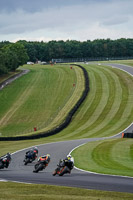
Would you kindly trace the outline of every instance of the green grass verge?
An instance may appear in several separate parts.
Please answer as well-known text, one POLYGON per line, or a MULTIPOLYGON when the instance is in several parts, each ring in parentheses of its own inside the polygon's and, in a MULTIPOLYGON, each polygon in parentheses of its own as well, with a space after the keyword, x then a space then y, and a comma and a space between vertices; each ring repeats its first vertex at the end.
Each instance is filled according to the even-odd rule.
POLYGON ((106 174, 111 174, 118 175, 129 176, 133 177, 133 143, 132 139, 113 139, 109 140, 99 141, 94 142, 90 142, 76 149, 72 152, 72 154, 75 160, 75 166, 81 169, 94 172, 106 174))
POLYGON ((109 192, 101 191, 89 190, 77 188, 63 187, 43 185, 39 185, 33 184, 34 185, 28 184, 16 183, 12 183, 8 182, 6 183, 2 182, 4 183, 0 183, 0 199, 3 200, 9 200, 7 199, 14 200, 36 200, 36 199, 40 200, 44 199, 51 200, 59 199, 58 200, 82 200, 87 200, 85 199, 92 200, 129 200, 133 199, 133 194, 124 193, 116 192, 109 192))

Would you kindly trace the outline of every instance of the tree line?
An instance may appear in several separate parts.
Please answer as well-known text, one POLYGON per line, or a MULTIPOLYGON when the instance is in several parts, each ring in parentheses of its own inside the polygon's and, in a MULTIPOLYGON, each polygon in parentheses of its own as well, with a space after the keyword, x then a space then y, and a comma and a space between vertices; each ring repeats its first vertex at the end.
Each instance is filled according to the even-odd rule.
POLYGON ((18 43, 2 42, 0 44, 0 75, 6 74, 7 73, 11 71, 15 71, 19 66, 21 66, 26 63, 29 58, 26 50, 24 46, 23 45, 23 44, 16 42, 18 43))
POLYGON ((11 69, 9 70, 13 70, 15 69, 20 65, 22 65, 28 61, 35 62, 39 61, 37 60, 49 62, 53 59, 62 59, 83 58, 83 59, 90 58, 115 58, 123 58, 127 57, 129 58, 133 57, 133 39, 128 39, 122 38, 120 39, 115 40, 107 39, 98 39, 91 41, 89 40, 81 42, 81 41, 72 40, 62 41, 64 40, 56 41, 42 42, 21 40, 14 44, 6 41, 4 42, 0 42, 0 69, 5 67, 5 71, 11 69))
POLYGON ((59 59, 80 58, 100 58, 104 57, 108 58, 115 57, 113 58, 120 57, 133 57, 133 39, 126 39, 122 38, 117 40, 105 39, 99 39, 91 41, 89 40, 81 42, 82 41, 70 40, 64 41, 62 40, 58 41, 40 42, 36 42, 18 41, 22 44, 23 44, 27 51, 30 61, 35 62, 38 60, 43 61, 49 61, 53 59, 59 59))

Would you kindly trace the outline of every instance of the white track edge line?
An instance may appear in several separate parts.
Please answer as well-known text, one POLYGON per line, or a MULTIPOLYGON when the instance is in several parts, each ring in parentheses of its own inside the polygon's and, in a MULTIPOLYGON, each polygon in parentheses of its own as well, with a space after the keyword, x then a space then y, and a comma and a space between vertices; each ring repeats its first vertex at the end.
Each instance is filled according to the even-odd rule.
MULTIPOLYGON (((131 76, 133 76, 131 73, 125 70, 118 67, 114 66, 113 65, 109 63, 109 65, 104 65, 107 66, 118 69, 125 72, 131 76)), ((123 65, 121 64, 121 66, 125 66, 131 68, 133 68, 133 67, 125 65, 123 65)), ((114 64, 116 64, 115 62, 114 64)), ((120 65, 120 64, 119 64, 119 65, 120 65)))

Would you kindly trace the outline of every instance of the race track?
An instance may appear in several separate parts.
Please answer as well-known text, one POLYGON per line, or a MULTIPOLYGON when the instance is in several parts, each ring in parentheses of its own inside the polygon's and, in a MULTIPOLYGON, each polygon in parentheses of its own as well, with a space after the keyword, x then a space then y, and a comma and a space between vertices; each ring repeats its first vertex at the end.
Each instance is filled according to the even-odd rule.
MULTIPOLYGON (((60 158, 65 158, 67 154, 69 154, 70 151, 77 146, 90 141, 98 140, 102 139, 102 140, 107 138, 95 138, 91 139, 87 139, 68 141, 53 143, 47 144, 43 144, 39 146, 38 145, 39 152, 39 156, 45 154, 49 153, 51 156, 51 161, 49 165, 45 170, 38 173, 37 174, 32 172, 33 171, 35 162, 27 165, 25 167, 23 161, 25 153, 27 149, 22 150, 17 152, 12 155, 12 161, 8 169, 0 170, 0 178, 1 180, 5 180, 21 182, 29 183, 46 184, 77 187, 100 190, 114 191, 125 192, 133 193, 133 178, 116 176, 95 174, 86 172, 78 171, 80 170, 73 169, 71 174, 65 175, 62 177, 57 176, 53 177, 52 174, 60 158)), ((121 68, 129 73, 133 75, 133 68, 127 66, 112 64, 115 67, 121 68)), ((133 130, 133 123, 128 129, 129 131, 133 130)), ((121 133, 116 136, 114 137, 121 137, 121 133)))

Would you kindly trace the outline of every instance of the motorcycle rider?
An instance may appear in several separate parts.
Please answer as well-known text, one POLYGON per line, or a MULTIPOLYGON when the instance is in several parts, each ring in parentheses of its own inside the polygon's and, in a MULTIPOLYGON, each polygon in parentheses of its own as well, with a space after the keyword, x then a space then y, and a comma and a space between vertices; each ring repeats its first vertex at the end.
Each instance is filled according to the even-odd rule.
POLYGON ((65 165, 66 166, 71 170, 74 166, 74 158, 70 155, 69 155, 63 160, 65 165))
POLYGON ((60 159, 59 164, 56 166, 58 166, 55 170, 53 174, 54 177, 56 174, 60 174, 60 168, 66 166, 69 168, 69 173, 71 173, 72 168, 73 170, 74 164, 74 158, 70 155, 69 155, 64 159, 60 159))
POLYGON ((1 157, 0 158, 0 162, 1 168, 2 166, 8 168, 9 165, 11 160, 11 155, 12 154, 8 153, 7 154, 1 157))
POLYGON ((35 160, 36 159, 38 154, 38 149, 39 148, 35 147, 33 148, 34 156, 35 160))
POLYGON ((26 152, 26 155, 30 154, 33 161, 34 160, 37 158, 38 153, 38 149, 39 148, 35 147, 34 148, 29 150, 29 151, 26 152))
POLYGON ((45 154, 47 155, 44 155, 40 157, 39 156, 39 160, 38 158, 39 162, 44 162, 45 161, 47 167, 49 163, 51 158, 50 159, 50 154, 45 154))
POLYGON ((36 167, 38 164, 42 164, 43 168, 42 166, 42 169, 39 169, 41 170, 45 169, 46 165, 47 167, 49 163, 51 158, 50 155, 51 154, 45 154, 47 155, 40 156, 36 165, 35 164, 35 170, 32 171, 36 173, 39 171, 39 170, 36 169, 36 167))

